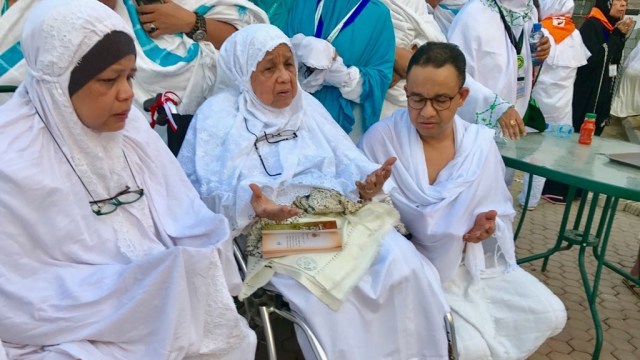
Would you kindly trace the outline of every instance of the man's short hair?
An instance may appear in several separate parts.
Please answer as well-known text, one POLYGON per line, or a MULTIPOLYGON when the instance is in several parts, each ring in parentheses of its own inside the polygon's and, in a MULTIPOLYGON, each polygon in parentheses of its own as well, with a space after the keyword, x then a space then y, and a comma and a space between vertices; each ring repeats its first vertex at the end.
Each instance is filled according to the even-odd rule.
POLYGON ((457 73, 460 81, 460 86, 464 85, 466 78, 466 60, 464 55, 457 45, 443 42, 427 42, 419 47, 412 56, 408 64, 407 71, 407 79, 409 74, 414 66, 425 67, 433 67, 437 69, 441 68, 449 64, 453 66, 457 73))

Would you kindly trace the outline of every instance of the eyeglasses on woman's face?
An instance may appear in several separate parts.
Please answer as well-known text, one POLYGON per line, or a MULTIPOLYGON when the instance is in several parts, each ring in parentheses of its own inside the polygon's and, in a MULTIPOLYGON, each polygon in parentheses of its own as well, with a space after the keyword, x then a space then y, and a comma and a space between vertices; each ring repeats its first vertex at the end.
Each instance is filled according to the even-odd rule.
POLYGON ((130 186, 126 186, 125 189, 118 193, 112 197, 105 199, 93 201, 89 202, 92 210, 96 215, 100 216, 110 214, 116 211, 119 206, 133 203, 139 200, 145 194, 143 189, 130 190, 130 186))
POLYGON ((430 98, 425 97, 417 94, 408 96, 408 106, 415 110, 422 110, 429 101, 436 111, 443 111, 449 109, 454 98, 459 95, 459 92, 452 96, 440 95, 430 98))

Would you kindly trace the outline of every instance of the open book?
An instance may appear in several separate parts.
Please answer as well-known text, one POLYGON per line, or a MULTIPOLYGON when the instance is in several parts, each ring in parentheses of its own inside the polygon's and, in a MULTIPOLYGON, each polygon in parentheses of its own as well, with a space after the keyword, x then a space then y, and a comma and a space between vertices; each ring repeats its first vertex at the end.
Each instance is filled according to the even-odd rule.
POLYGON ((335 220, 329 220, 325 221, 319 221, 301 222, 286 224, 273 224, 265 225, 262 229, 262 253, 264 258, 270 258, 282 256, 307 253, 328 252, 340 251, 342 248, 342 241, 339 229, 335 220))

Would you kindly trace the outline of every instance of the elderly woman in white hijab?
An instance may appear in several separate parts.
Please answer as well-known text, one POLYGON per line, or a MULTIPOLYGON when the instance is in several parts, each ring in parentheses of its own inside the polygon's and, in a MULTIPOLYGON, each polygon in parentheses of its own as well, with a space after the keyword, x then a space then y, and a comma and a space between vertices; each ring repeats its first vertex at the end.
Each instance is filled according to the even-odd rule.
POLYGON ((44 0, 35 5, 27 19, 21 40, 29 73, 14 96, 0 108, 0 219, 0 279, 0 337, 9 359, 63 358, 82 359, 180 359, 193 357, 213 359, 253 359, 256 340, 243 318, 237 314, 230 293, 238 290, 240 283, 230 249, 228 222, 222 216, 211 213, 200 200, 170 152, 136 109, 131 109, 132 97, 131 80, 135 74, 135 47, 130 30, 118 15, 97 1, 73 0, 44 0))
MULTIPOLYGON (((370 201, 381 189, 389 175, 394 159, 388 159, 381 168, 365 158, 317 100, 299 88, 296 64, 289 39, 278 29, 270 25, 251 25, 232 35, 221 48, 215 95, 206 101, 196 114, 178 158, 206 204, 212 209, 227 215, 236 236, 242 233, 248 235, 249 269, 241 298, 270 281, 281 291, 293 310, 302 314, 319 339, 330 359, 381 359, 386 357, 444 359, 448 357, 443 318, 448 309, 444 302, 436 270, 410 243, 391 227, 398 221, 398 213, 384 202, 370 201), (339 252, 293 255, 264 260, 260 255, 259 229, 262 224, 284 220, 290 222, 302 219, 333 219, 339 224, 344 247, 339 252)), ((304 354, 313 357, 302 341, 304 354)))

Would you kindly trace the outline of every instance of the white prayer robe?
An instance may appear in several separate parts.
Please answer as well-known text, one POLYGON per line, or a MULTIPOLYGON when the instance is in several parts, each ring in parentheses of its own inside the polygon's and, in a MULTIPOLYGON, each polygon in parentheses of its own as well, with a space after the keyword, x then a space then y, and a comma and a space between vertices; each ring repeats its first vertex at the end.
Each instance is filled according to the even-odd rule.
MULTIPOLYGON (((543 64, 532 94, 545 117, 547 123, 572 125, 572 109, 573 87, 578 67, 585 65, 590 54, 583 42, 580 33, 577 29, 557 45, 553 37, 548 34, 551 44, 550 54, 543 64)), ((553 16, 564 16, 571 17, 573 13, 574 2, 570 0, 540 0, 540 17, 545 18, 553 16)))
MULTIPOLYGON (((318 101, 298 86, 296 95, 288 108, 276 109, 263 104, 251 88, 250 76, 265 53, 280 44, 290 45, 289 39, 275 27, 268 25, 250 25, 232 35, 222 47, 218 63, 218 79, 214 96, 207 100, 196 113, 178 158, 190 179, 207 205, 228 217, 235 235, 244 230, 255 215, 250 204, 251 193, 249 184, 254 183, 260 186, 265 195, 282 204, 289 204, 296 196, 308 194, 313 188, 333 189, 354 200, 359 196, 354 181, 363 179, 379 166, 366 159, 318 101), (258 147, 266 169, 277 176, 267 175, 254 147, 255 134, 274 134, 287 129, 296 129, 297 138, 275 143, 259 142, 258 147)), ((447 312, 436 269, 405 239, 393 229, 384 236, 376 257, 365 273, 344 299, 335 312, 295 279, 276 273, 271 282, 284 296, 293 310, 302 315, 316 335, 330 359, 444 359, 448 357, 443 315, 447 312)), ((314 356, 301 340, 303 351, 308 359, 314 356)))
POLYGON ((130 33, 125 23, 112 11, 97 1, 75 0, 43 0, 31 9, 21 40, 29 73, 14 96, 0 108, 0 277, 0 336, 9 359, 181 359, 195 357, 202 359, 254 359, 256 337, 236 310, 231 295, 239 290, 239 275, 232 255, 228 224, 224 217, 211 213, 201 201, 169 151, 137 110, 132 109, 123 131, 100 133, 85 127, 75 113, 67 91, 71 71, 85 53, 109 32, 116 31, 130 33), (144 189, 144 195, 136 202, 120 206, 112 214, 97 216, 90 210, 89 201, 106 198, 122 190, 125 185, 144 189))
POLYGON ((374 126, 363 136, 360 146, 368 157, 377 162, 390 156, 398 156, 392 172, 392 179, 396 186, 389 191, 418 250, 431 260, 440 273, 447 299, 453 312, 460 359, 523 359, 534 352, 547 338, 561 331, 566 321, 566 312, 561 301, 539 281, 516 265, 512 229, 514 213, 510 193, 503 181, 504 167, 493 138, 493 131, 474 124, 469 124, 456 116, 454 125, 456 153, 454 157, 440 172, 434 184, 429 184, 426 160, 421 139, 412 125, 407 110, 400 110, 374 126), (478 244, 467 243, 465 255, 462 237, 473 225, 478 214, 491 210, 497 210, 495 234, 478 244))
MULTIPOLYGON (((390 9, 395 33, 396 47, 410 49, 414 46, 418 47, 428 42, 447 42, 446 36, 439 27, 434 18, 429 12, 429 5, 422 0, 382 0, 390 9)), ((470 88, 470 94, 467 100, 459 112, 463 118, 492 127, 499 127, 498 120, 503 113, 512 105, 501 99, 492 91, 472 78, 468 73, 465 85, 470 88)), ((407 108, 407 99, 405 91, 406 79, 401 79, 386 92, 380 119, 384 119, 400 108, 407 108)))
POLYGON ((619 83, 612 103, 611 114, 618 117, 624 117, 640 115, 640 46, 636 46, 627 59, 624 67, 622 77, 619 83))
MULTIPOLYGON (((516 50, 509 40, 498 12, 495 6, 494 0, 470 0, 455 17, 449 29, 448 38, 450 42, 457 44, 465 55, 467 62, 466 70, 475 80, 486 86, 506 101, 514 105, 519 114, 523 116, 528 105, 532 86, 532 75, 531 52, 529 46, 529 37, 532 27, 532 20, 536 15, 534 7, 527 8, 524 0, 506 0, 499 2, 524 17, 514 21, 511 27, 517 40, 523 30, 523 46, 521 54, 524 58, 524 68, 520 71, 524 78, 524 90, 521 96, 517 96, 517 80, 519 75, 516 50)), ((509 13, 504 14, 509 20, 509 13)))

